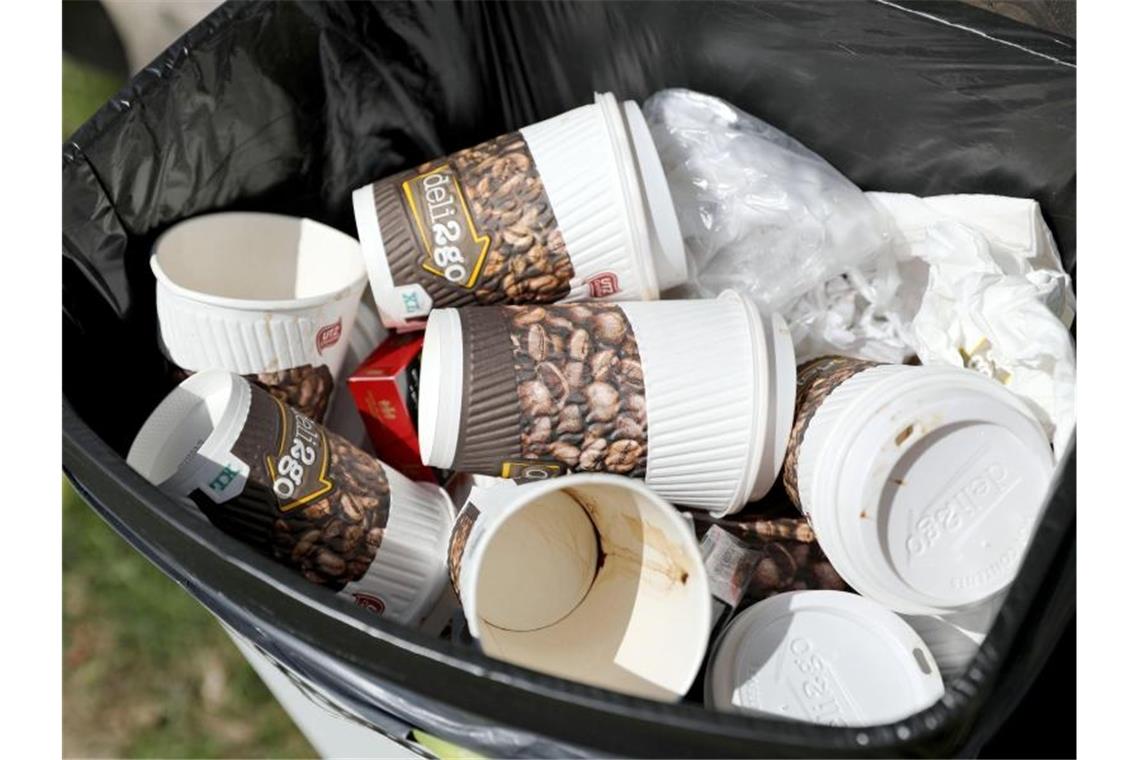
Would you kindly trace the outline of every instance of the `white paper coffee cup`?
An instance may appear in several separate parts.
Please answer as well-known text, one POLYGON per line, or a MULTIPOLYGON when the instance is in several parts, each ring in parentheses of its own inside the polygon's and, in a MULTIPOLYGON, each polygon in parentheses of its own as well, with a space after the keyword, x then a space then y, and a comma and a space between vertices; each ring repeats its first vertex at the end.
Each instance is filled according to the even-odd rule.
POLYGON ((433 308, 499 303, 544 303, 587 299, 622 300, 656 300, 660 291, 686 281, 687 271, 682 236, 660 161, 642 113, 631 101, 621 106, 611 93, 596 94, 595 102, 360 188, 353 193, 354 210, 375 298, 385 325, 401 329, 419 326, 433 308))
POLYGON ((704 659, 711 616, 711 597, 697 542, 691 527, 676 510, 640 483, 613 475, 576 475, 524 486, 507 481, 490 488, 476 487, 456 522, 449 551, 451 570, 471 633, 487 655, 550 674, 628 694, 672 702, 687 692, 704 659))
POLYGON ((220 368, 259 380, 266 387, 278 387, 288 400, 319 421, 323 420, 343 362, 367 277, 358 242, 349 236, 312 220, 262 213, 228 212, 197 217, 177 224, 158 238, 150 262, 156 281, 156 302, 163 348, 173 363, 190 372, 220 368))
POLYGON ((851 593, 832 591, 800 591, 778 594, 752 606, 731 621, 712 650, 705 680, 705 705, 719 711, 768 714, 823 725, 856 727, 891 723, 921 711, 941 699, 945 689, 936 663, 923 641, 901 618, 874 602, 851 593))
POLYGON ((795 359, 788 328, 778 315, 762 316, 751 301, 730 290, 718 298, 702 300, 476 308, 434 311, 428 323, 421 368, 420 451, 427 465, 503 477, 530 478, 572 471, 602 471, 640 478, 666 500, 723 514, 736 511, 767 492, 779 474, 792 422, 795 394, 795 359))
MULTIPOLYGON (((795 427, 803 433, 797 456, 789 456, 801 506, 834 568, 855 590, 899 612, 911 614, 944 614, 970 607, 1002 591, 1013 580, 1041 512, 1052 471, 1052 455, 1046 435, 1024 404, 994 380, 960 368, 868 365, 827 391, 803 428, 798 417, 795 427)), ((801 386, 809 367, 801 368, 801 386)))
POLYGON ((418 625, 434 610, 447 583, 446 550, 455 508, 439 486, 415 482, 344 441, 238 375, 217 369, 193 374, 163 400, 140 429, 127 456, 128 465, 176 499, 190 498, 218 527, 304 574, 309 579, 334 588, 358 605, 410 625, 418 625))

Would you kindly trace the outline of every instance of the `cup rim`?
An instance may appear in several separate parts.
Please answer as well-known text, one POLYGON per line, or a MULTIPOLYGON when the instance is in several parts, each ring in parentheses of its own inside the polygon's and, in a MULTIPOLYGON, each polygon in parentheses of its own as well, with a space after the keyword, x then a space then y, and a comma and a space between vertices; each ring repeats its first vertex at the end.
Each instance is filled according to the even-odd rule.
MULTIPOLYGON (((464 578, 474 578, 474 569, 479 567, 495 533, 506 523, 505 519, 551 492, 581 486, 611 485, 643 495, 681 535, 690 538, 686 548, 692 562, 692 576, 698 588, 708 588, 707 575, 692 525, 686 521, 675 507, 639 480, 608 473, 576 473, 545 480, 520 484, 506 503, 495 511, 495 524, 487 528, 488 534, 474 548, 464 547, 459 579, 460 601, 470 633, 477 640, 481 638, 482 622, 474 608, 474 602, 462 603, 463 592, 473 581, 464 582, 464 578)), ((696 594, 700 609, 687 619, 707 632, 712 626, 712 593, 696 594)), ((675 694, 679 699, 692 684, 705 660, 708 646, 707 636, 704 644, 692 659, 685 674, 686 689, 675 694)))
POLYGON ((147 480, 161 489, 178 497, 187 496, 195 487, 194 479, 205 465, 205 460, 222 459, 229 455, 245 424, 250 402, 249 384, 239 375, 218 368, 197 372, 181 382, 152 411, 136 434, 126 457, 127 464, 147 480), (161 481, 154 481, 154 469, 157 463, 157 453, 192 409, 208 402, 211 396, 224 394, 224 412, 192 456, 186 456, 170 475, 161 481), (192 401, 179 397, 179 390, 188 392, 197 398, 192 401), (186 407, 174 421, 170 420, 171 413, 181 406, 186 407))
POLYGON ((151 248, 150 267, 160 287, 187 300, 207 305, 243 311, 286 311, 303 310, 337 301, 350 296, 358 289, 362 290, 368 276, 359 241, 343 232, 313 219, 266 212, 225 211, 199 215, 182 220, 171 226, 156 238, 151 248), (289 299, 244 299, 218 295, 186 287, 175 282, 165 270, 160 260, 162 245, 172 233, 184 231, 188 227, 233 220, 245 216, 253 224, 287 224, 306 227, 315 231, 338 246, 344 247, 349 243, 357 249, 359 270, 353 279, 343 286, 307 296, 289 299))

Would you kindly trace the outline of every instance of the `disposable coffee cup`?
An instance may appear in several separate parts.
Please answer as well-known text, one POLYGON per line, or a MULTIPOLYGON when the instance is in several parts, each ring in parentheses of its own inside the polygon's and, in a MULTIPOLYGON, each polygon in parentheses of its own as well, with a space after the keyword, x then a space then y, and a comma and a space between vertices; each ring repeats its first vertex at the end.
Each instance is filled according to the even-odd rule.
POLYGON ((810 520, 820 544, 837 571, 855 591, 906 614, 945 614, 971 607, 1004 590, 1014 578, 1043 506, 1053 467, 1048 438, 1028 408, 998 382, 963 368, 881 365, 838 357, 823 357, 800 368, 796 416, 785 468, 785 483, 790 497, 810 520))
POLYGON ((358 242, 350 236, 312 220, 262 213, 231 212, 199 216, 175 225, 157 239, 150 262, 156 281, 156 302, 163 349, 174 364, 188 372, 222 368, 254 380, 313 419, 323 422, 339 377, 367 277, 358 242))
POLYGON ((400 329, 418 328, 433 308, 502 303, 544 303, 587 299, 618 300, 654 300, 661 291, 687 281, 686 259, 680 227, 657 152, 640 109, 629 100, 621 106, 611 93, 595 94, 595 102, 357 189, 353 195, 353 205, 374 295, 385 325, 400 329))
POLYGON ((910 716, 936 703, 945 691, 937 665, 923 641, 900 617, 872 601, 851 593, 832 591, 794 591, 773 596, 746 609, 728 624, 712 651, 705 678, 705 705, 717 711, 765 714, 822 725, 856 727, 890 723, 910 716))
POLYGON ((127 456, 128 465, 176 499, 187 497, 218 527, 304 575, 309 580, 334 589, 361 607, 409 625, 418 625, 432 613, 447 584, 446 550, 455 511, 445 492, 437 486, 412 481, 238 375, 215 369, 190 376, 160 403, 138 433, 127 456))
POLYGON ((418 436, 424 462, 433 466, 508 478, 533 479, 579 471, 612 473, 641 479, 668 501, 720 513, 733 512, 766 493, 777 478, 792 421, 795 392, 794 354, 788 328, 779 315, 762 316, 752 302, 731 290, 714 299, 678 301, 484 307, 433 312, 428 323, 422 355, 418 436))
POLYGON ((475 486, 456 522, 449 550, 451 576, 459 596, 469 630, 487 655, 538 671, 632 695, 675 702, 688 691, 704 659, 711 618, 710 589, 695 535, 677 511, 639 482, 612 475, 575 475, 560 479, 521 485, 508 481, 490 488, 475 486))

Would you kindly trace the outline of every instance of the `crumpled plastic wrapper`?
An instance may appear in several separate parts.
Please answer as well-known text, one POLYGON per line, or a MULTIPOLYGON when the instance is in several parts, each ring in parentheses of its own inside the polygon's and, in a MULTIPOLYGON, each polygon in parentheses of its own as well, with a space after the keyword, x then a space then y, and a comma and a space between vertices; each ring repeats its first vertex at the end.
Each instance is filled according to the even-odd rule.
POLYGON ((1026 402, 1052 439, 1056 456, 1063 455, 1075 423, 1075 346, 1069 330, 1075 315, 1075 298, 1069 276, 1064 272, 1054 240, 1034 200, 984 195, 957 195, 922 198, 904 194, 866 193, 891 231, 891 243, 870 262, 815 287, 784 310, 796 347, 798 362, 831 353, 899 364, 914 355, 925 364, 968 367, 994 378, 1026 402))
POLYGON ((763 307, 777 311, 827 279, 865 263, 888 239, 875 210, 857 187, 819 156, 773 126, 717 98, 684 89, 666 89, 651 96, 642 107, 661 158, 677 212, 693 276, 690 283, 669 294, 687 297, 711 297, 730 287, 744 291, 763 307))

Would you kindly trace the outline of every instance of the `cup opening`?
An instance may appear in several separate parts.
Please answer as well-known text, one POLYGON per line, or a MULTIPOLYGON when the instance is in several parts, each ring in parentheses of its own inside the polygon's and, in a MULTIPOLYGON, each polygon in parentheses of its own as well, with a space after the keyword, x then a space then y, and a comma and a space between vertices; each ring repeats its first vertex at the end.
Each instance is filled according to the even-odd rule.
MULTIPOLYGON (((195 374, 176 387, 152 413, 136 436, 127 457, 127 463, 149 481, 160 487, 174 483, 182 484, 189 481, 197 469, 200 453, 209 458, 211 452, 229 449, 240 428, 240 421, 234 431, 233 419, 239 415, 242 399, 235 382, 245 383, 240 378, 223 371, 208 371, 195 374)), ((244 400, 248 404, 248 391, 244 400)))
POLYGON ((159 281, 176 292, 192 299, 238 308, 265 308, 270 304, 287 304, 298 308, 334 298, 339 292, 363 283, 366 276, 359 243, 348 235, 312 220, 264 213, 228 212, 197 217, 177 224, 160 236, 155 245, 152 268, 159 281))
POLYGON ((700 665, 706 647, 711 610, 707 581, 692 531, 671 507, 643 487, 607 482, 611 476, 569 477, 566 485, 554 483, 503 521, 481 548, 473 601, 481 646, 490 655, 541 671, 640 696, 673 701, 687 691, 700 665))
POLYGON ((533 631, 553 625, 572 613, 588 592, 598 572, 599 542, 597 531, 588 514, 574 497, 565 491, 552 491, 507 517, 489 541, 476 590, 478 613, 483 622, 504 630, 518 632, 533 631))

